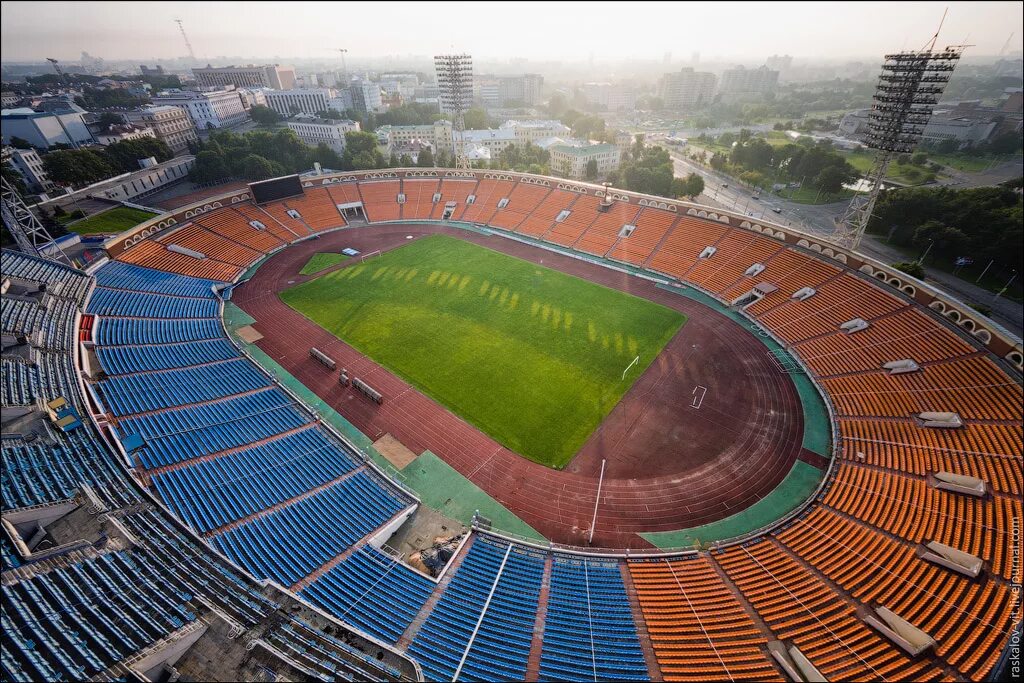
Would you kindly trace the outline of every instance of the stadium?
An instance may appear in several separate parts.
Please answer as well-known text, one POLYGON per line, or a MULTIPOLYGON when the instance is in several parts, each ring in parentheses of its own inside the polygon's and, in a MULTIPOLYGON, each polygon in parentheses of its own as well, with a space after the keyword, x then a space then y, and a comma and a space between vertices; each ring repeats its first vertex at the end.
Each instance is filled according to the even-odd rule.
POLYGON ((983 680, 1005 676, 1021 635, 1022 342, 972 309, 919 280, 814 236, 729 211, 552 177, 484 170, 393 169, 361 172, 316 172, 212 190, 106 241, 82 271, 8 249, 3 250, 3 677, 15 681, 44 680, 983 680))

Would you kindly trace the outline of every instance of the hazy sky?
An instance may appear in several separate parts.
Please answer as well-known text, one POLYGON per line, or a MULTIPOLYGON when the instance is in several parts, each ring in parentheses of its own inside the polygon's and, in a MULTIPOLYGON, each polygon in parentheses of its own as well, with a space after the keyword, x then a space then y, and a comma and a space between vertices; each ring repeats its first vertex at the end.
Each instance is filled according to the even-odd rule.
POLYGON ((330 58, 334 47, 347 47, 349 60, 388 55, 429 55, 454 48, 484 59, 523 56, 533 59, 616 59, 620 58, 659 59, 669 50, 677 61, 698 50, 704 59, 726 57, 758 64, 771 54, 833 58, 860 57, 875 59, 888 50, 922 48, 934 31, 947 5, 950 11, 940 38, 940 44, 973 43, 969 56, 996 55, 1012 32, 1016 32, 1009 51, 1020 50, 1024 12, 1022 2, 763 2, 577 2, 555 3, 513 2, 276 2, 2 2, 2 60, 54 58, 77 61, 82 50, 106 59, 171 58, 187 54, 174 19, 182 18, 198 58, 233 56, 330 58))

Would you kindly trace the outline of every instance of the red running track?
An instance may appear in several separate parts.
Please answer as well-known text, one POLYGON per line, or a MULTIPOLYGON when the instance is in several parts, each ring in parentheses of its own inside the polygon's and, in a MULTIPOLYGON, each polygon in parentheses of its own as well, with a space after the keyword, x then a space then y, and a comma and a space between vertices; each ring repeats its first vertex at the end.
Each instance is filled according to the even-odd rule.
POLYGON ((780 372, 769 357, 767 349, 750 330, 697 302, 656 287, 652 282, 495 235, 489 236, 439 226, 386 224, 341 230, 293 246, 268 259, 251 280, 235 288, 233 301, 258 321, 253 326, 264 336, 257 345, 373 440, 389 432, 416 453, 431 450, 545 536, 559 543, 585 545, 592 518, 602 457, 608 459, 593 545, 618 548, 651 547, 637 532, 683 529, 719 520, 753 504, 780 483, 802 452, 803 416, 797 391, 787 375, 780 372), (312 253, 353 247, 364 253, 398 247, 413 238, 438 233, 454 236, 671 307, 687 315, 688 321, 637 381, 563 471, 553 470, 519 456, 281 302, 277 292, 314 277, 297 275, 312 253), (385 401, 380 407, 351 389, 338 385, 338 371, 329 371, 308 355, 313 345, 383 393, 385 401), (697 386, 707 388, 699 409, 692 406, 697 386))

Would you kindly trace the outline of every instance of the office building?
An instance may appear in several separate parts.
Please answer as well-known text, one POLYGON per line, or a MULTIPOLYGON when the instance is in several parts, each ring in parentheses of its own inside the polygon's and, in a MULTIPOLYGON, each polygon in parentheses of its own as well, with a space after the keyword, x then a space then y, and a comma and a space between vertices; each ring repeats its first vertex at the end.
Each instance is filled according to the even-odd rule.
POLYGON ((191 69, 199 87, 215 87, 234 86, 240 88, 247 88, 266 87, 278 90, 288 90, 294 88, 296 84, 296 75, 294 67, 275 65, 253 65, 243 66, 213 67, 207 64, 207 67, 191 69))

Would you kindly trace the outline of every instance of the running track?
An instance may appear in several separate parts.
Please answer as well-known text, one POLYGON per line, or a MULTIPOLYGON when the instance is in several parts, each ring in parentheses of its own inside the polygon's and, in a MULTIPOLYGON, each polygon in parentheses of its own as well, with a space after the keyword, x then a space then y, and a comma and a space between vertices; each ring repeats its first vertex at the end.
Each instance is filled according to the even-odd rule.
POLYGON ((602 457, 607 463, 593 546, 622 548, 651 547, 637 532, 677 530, 716 521, 751 505, 779 484, 799 456, 812 461, 818 456, 802 452, 803 416, 795 386, 768 358, 766 347, 748 329, 694 301, 658 288, 651 282, 508 239, 437 226, 388 224, 340 230, 290 247, 267 260, 252 279, 236 288, 231 299, 257 321, 253 326, 264 336, 257 345, 373 440, 389 432, 416 453, 431 450, 545 536, 559 543, 585 546, 592 518, 602 457), (364 253, 398 247, 414 237, 438 233, 464 239, 674 308, 689 319, 562 472, 553 470, 517 455, 281 302, 277 292, 313 277, 297 275, 312 253, 353 247, 364 253), (338 385, 338 376, 308 356, 313 345, 383 393, 385 403, 379 407, 355 391, 338 385), (690 406, 697 385, 708 388, 699 410, 690 406))

